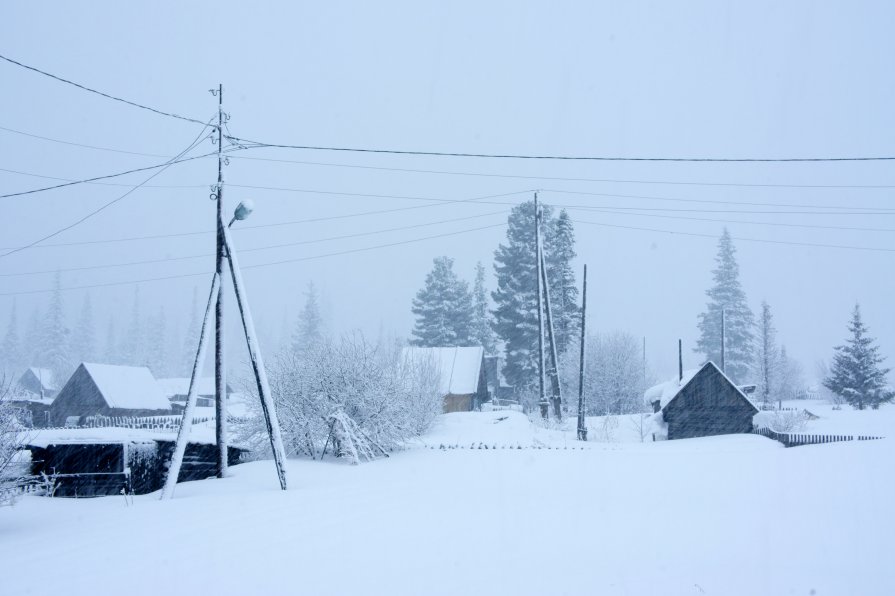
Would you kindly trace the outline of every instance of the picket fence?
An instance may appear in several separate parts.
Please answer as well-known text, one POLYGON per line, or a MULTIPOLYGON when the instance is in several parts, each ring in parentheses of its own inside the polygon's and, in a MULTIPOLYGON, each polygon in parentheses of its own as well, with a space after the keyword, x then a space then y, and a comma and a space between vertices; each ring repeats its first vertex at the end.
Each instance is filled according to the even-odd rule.
MULTIPOLYGON (((86 418, 83 423, 76 426, 65 426, 43 427, 39 430, 50 429, 95 428, 115 428, 140 429, 164 432, 173 432, 179 430, 182 420, 182 416, 118 417, 95 416, 86 418)), ((215 416, 193 417, 193 425, 208 423, 215 420, 215 416)), ((233 423, 247 422, 248 418, 242 417, 228 416, 227 421, 233 423)))
POLYGON ((862 441, 883 439, 885 437, 880 436, 860 435, 820 435, 812 434, 780 433, 764 427, 754 429, 753 433, 781 442, 786 448, 809 445, 848 441, 862 441))

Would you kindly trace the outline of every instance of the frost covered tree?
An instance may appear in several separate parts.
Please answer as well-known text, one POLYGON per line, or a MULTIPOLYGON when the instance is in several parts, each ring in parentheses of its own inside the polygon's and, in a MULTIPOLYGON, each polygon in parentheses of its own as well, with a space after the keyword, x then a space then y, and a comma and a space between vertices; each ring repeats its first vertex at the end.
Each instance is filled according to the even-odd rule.
POLYGON ((574 228, 567 213, 563 208, 554 220, 548 222, 549 230, 545 233, 544 252, 550 289, 551 304, 557 349, 560 357, 564 355, 570 346, 578 346, 580 331, 580 309, 578 305, 578 289, 571 261, 577 256, 574 247, 574 228))
MULTIPOLYGON (((506 243, 501 243, 496 250, 494 267, 497 279, 497 288, 492 294, 494 305, 492 327, 504 345, 505 357, 504 376, 521 394, 531 390, 537 382, 537 360, 538 342, 537 275, 534 226, 535 218, 534 201, 528 201, 514 207, 508 218, 506 243)), ((578 292, 570 263, 574 256, 574 236, 570 219, 562 213, 555 219, 551 206, 541 205, 542 220, 541 227, 542 243, 550 288, 550 297, 559 354, 576 344, 580 320, 577 302, 578 292)))
POLYGON ((13 300, 9 321, 6 332, 0 345, 0 374, 4 373, 11 375, 17 374, 23 366, 21 354, 22 350, 21 342, 19 337, 16 302, 13 300))
POLYGON ((800 397, 805 387, 804 374, 803 368, 798 361, 788 356, 787 351, 785 346, 781 346, 778 356, 777 371, 777 400, 796 399, 800 397))
POLYGON ((14 493, 5 489, 11 488, 21 480, 14 459, 21 446, 23 426, 18 418, 18 409, 11 404, 12 390, 11 383, 6 375, 0 374, 0 506, 11 502, 14 493))
POLYGON ((66 379, 70 372, 71 362, 70 346, 71 336, 70 331, 66 323, 61 288, 60 276, 57 272, 54 289, 47 311, 43 321, 38 339, 36 359, 38 366, 52 370, 56 379, 66 379))
POLYGON ((324 336, 324 327, 317 290, 313 282, 309 282, 305 292, 305 302, 299 314, 292 339, 292 350, 300 351, 320 342, 324 336))
POLYGON ((442 347, 469 346, 475 343, 473 332, 473 301, 467 283, 459 278, 453 270, 453 259, 444 256, 434 259, 433 269, 426 277, 424 287, 418 291, 412 305, 412 311, 416 317, 416 322, 412 332, 413 338, 410 343, 414 345, 428 347, 442 347))
POLYGON ((875 340, 867 335, 869 329, 863 324, 859 305, 856 304, 848 328, 851 334, 844 345, 836 346, 829 376, 824 379, 823 384, 830 390, 839 395, 854 408, 862 410, 869 406, 875 409, 881 404, 891 401, 895 395, 887 386, 886 377, 890 369, 880 366, 885 359, 879 352, 879 347, 874 345, 875 340))
POLYGON ((485 269, 481 262, 476 263, 476 273, 473 290, 473 337, 476 343, 480 344, 484 349, 486 355, 494 355, 496 352, 496 343, 494 333, 491 327, 491 319, 488 302, 487 294, 485 288, 485 269))
POLYGON ((107 328, 105 346, 103 353, 103 362, 109 364, 120 364, 119 347, 117 340, 115 325, 114 319, 110 317, 107 328))
POLYGON ((711 360, 720 366, 721 360, 721 324, 723 310, 725 322, 725 372, 735 383, 747 382, 753 361, 754 319, 739 280, 739 268, 735 255, 735 250, 729 232, 725 228, 719 241, 716 259, 716 267, 712 272, 714 284, 706 293, 709 298, 706 311, 700 314, 698 326, 700 334, 695 351, 704 354, 707 360, 711 360))
POLYGON ((72 353, 73 359, 72 363, 76 366, 82 362, 93 362, 96 358, 96 339, 91 298, 88 293, 84 299, 81 312, 72 339, 72 353))
POLYGON ((768 406, 773 400, 778 388, 777 383, 781 360, 776 344, 776 330, 773 323, 773 318, 769 304, 764 300, 761 305, 762 310, 759 319, 755 355, 755 376, 759 387, 758 396, 762 404, 768 406))
MULTIPOLYGON (((442 397, 436 389, 439 385, 436 368, 405 358, 398 343, 386 345, 367 342, 360 334, 352 334, 336 340, 325 337, 299 351, 289 350, 275 358, 269 372, 271 390, 276 404, 287 453, 319 458, 324 450, 357 458, 344 443, 350 439, 356 449, 358 443, 364 443, 374 451, 395 449, 405 441, 426 431, 441 411, 442 397)), ((240 425, 237 433, 244 442, 266 450, 266 432, 260 412, 240 425)))
MULTIPOLYGON (((640 342, 632 335, 622 332, 615 332, 604 334, 589 334, 586 341, 586 362, 585 391, 588 415, 626 414, 642 412, 644 408, 642 396, 645 390, 646 381, 642 359, 640 342)), ((572 378, 578 374, 574 367, 566 367, 572 378)), ((577 386, 577 378, 573 383, 570 378, 569 386, 577 386)))

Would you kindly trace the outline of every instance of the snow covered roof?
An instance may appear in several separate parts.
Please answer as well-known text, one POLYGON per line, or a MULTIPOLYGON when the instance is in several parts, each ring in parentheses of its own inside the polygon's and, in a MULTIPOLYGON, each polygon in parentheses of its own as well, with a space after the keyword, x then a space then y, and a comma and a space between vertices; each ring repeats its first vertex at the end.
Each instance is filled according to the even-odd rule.
POLYGON ((57 387, 56 383, 55 383, 53 371, 49 369, 36 367, 29 367, 21 377, 20 382, 26 378, 26 376, 31 376, 42 385, 43 389, 47 391, 55 391, 57 387))
POLYGON ((731 384, 744 399, 758 411, 759 409, 737 385, 716 365, 712 361, 708 361, 701 368, 684 371, 683 377, 679 380, 675 379, 654 386, 646 390, 644 394, 644 403, 651 406, 655 401, 660 401, 660 409, 664 409, 697 374, 708 367, 713 367, 731 384))
POLYGON ((153 410, 166 410, 171 408, 170 403, 164 394, 148 368, 90 363, 82 363, 82 366, 91 377, 110 408, 153 410))
MULTIPOLYGON (((189 390, 190 378, 184 377, 182 378, 161 378, 156 380, 164 395, 169 398, 176 396, 186 396, 189 390)), ((197 395, 204 396, 211 396, 215 395, 215 380, 211 377, 200 377, 197 381, 197 395)))
POLYGON ((475 347, 413 347, 405 348, 403 352, 404 356, 414 362, 427 362, 430 358, 440 376, 439 387, 439 392, 445 395, 468 395, 477 393, 484 353, 482 346, 475 347))

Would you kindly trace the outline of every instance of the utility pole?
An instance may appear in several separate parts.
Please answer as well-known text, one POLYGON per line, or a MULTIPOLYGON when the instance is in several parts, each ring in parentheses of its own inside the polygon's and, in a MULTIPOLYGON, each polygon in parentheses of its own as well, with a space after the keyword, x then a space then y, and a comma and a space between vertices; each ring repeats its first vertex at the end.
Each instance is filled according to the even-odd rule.
POLYGON ((680 338, 678 341, 678 356, 679 382, 681 382, 683 378, 683 370, 682 347, 682 341, 680 338))
POLYGON ((647 368, 646 345, 646 338, 644 335, 642 345, 642 371, 643 375, 644 389, 646 389, 647 381, 647 368))
POLYGON ((537 295, 538 327, 538 348, 539 358, 538 363, 539 385, 539 406, 541 414, 544 419, 548 418, 548 404, 545 393, 545 358, 543 340, 544 331, 543 322, 543 301, 541 279, 540 211, 538 203, 538 193, 534 192, 534 207, 535 215, 534 219, 535 227, 535 260, 537 295))
POLYGON ((726 323, 725 319, 726 317, 725 309, 722 309, 721 314, 721 338, 720 365, 722 372, 726 372, 726 365, 725 361, 726 357, 725 351, 726 351, 725 339, 726 323))
POLYGON ((561 408, 562 404, 561 387, 558 374, 558 355, 555 336, 550 298, 550 288, 546 270, 545 258, 541 250, 540 262, 543 290, 545 301, 546 322, 550 356, 551 400, 553 404, 554 414, 558 421, 562 419, 562 415, 561 408))
POLYGON ((223 126, 222 85, 218 85, 217 96, 219 101, 218 146, 218 177, 216 191, 217 236, 216 241, 216 274, 220 280, 215 311, 215 408, 216 420, 215 427, 217 448, 217 477, 222 478, 227 475, 228 455, 226 392, 226 379, 224 353, 224 303, 223 293, 226 253, 224 235, 223 206, 223 179, 222 132, 223 126))
POLYGON ((579 377, 578 415, 577 426, 577 438, 582 441, 587 441, 587 431, 585 417, 586 410, 584 392, 585 364, 586 314, 587 292, 587 264, 584 265, 583 279, 582 300, 581 323, 580 360, 579 377))

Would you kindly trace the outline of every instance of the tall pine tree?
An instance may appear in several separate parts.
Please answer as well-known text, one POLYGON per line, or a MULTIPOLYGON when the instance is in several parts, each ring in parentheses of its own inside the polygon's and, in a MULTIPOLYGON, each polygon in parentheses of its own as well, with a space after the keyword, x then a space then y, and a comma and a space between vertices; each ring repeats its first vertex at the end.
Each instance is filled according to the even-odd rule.
MULTIPOLYGON (((538 350, 537 269, 535 252, 534 201, 528 201, 515 206, 509 215, 506 243, 501 243, 496 250, 494 267, 497 279, 497 288, 492 294, 494 305, 492 327, 504 345, 505 361, 503 372, 506 379, 519 392, 530 390, 537 383, 538 350)), ((541 233, 550 291, 551 307, 559 354, 576 345, 579 321, 578 292, 570 261, 575 257, 573 228, 567 214, 554 218, 552 207, 541 204, 542 221, 541 233)))
POLYGON ((195 359, 198 347, 200 330, 199 325, 199 316, 198 295, 197 290, 194 286, 193 291, 191 308, 189 314, 189 321, 183 339, 182 346, 176 368, 182 376, 187 376, 191 374, 195 359))
POLYGON ((55 286, 39 336, 37 354, 37 365, 52 370, 56 384, 63 383, 71 371, 70 339, 70 331, 66 323, 61 288, 61 279, 58 272, 55 279, 55 286))
POLYGON ((485 269, 481 262, 476 263, 476 273, 473 290, 473 336, 477 343, 481 345, 487 355, 493 355, 496 351, 496 345, 494 333, 491 327, 491 320, 487 296, 485 288, 485 269))
POLYGON ((881 404, 891 401, 895 395, 887 386, 886 377, 890 369, 879 367, 885 359, 879 353, 879 347, 874 344, 875 340, 867 335, 868 330, 862 321, 859 305, 856 305, 848 328, 851 334, 846 343, 836 347, 830 374, 823 382, 824 386, 844 399, 856 409, 862 410, 869 406, 875 409, 881 404))
POLYGON ((735 249, 726 227, 718 243, 718 252, 716 258, 716 267, 712 272, 714 284, 706 293, 709 298, 706 311, 699 315, 698 327, 700 334, 695 351, 704 354, 707 359, 721 365, 721 338, 722 310, 725 318, 725 372, 734 382, 742 383, 748 380, 753 360, 754 324, 753 314, 747 304, 746 297, 739 280, 739 267, 735 257, 735 249))
POLYGON ((420 289, 413 301, 412 311, 417 318, 412 334, 411 344, 419 346, 436 347, 470 346, 477 342, 473 336, 473 301, 466 282, 458 278, 453 269, 453 259, 445 256, 434 259, 434 267, 426 277, 424 287, 420 289))
POLYGON ((103 354, 103 362, 107 364, 121 364, 121 357, 119 352, 120 348, 117 339, 115 324, 114 319, 110 317, 107 329, 105 347, 103 354))
POLYGON ((131 320, 124 337, 121 341, 120 357, 123 364, 131 366, 145 366, 145 340, 144 327, 141 312, 139 285, 135 288, 133 305, 131 315, 131 320))
POLYGON ((149 324, 146 330, 145 340, 146 344, 146 360, 145 364, 149 367, 154 376, 158 378, 168 376, 167 363, 167 318, 163 307, 160 307, 157 315, 149 317, 149 324))

